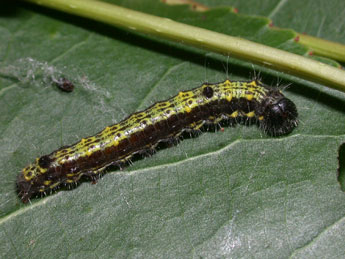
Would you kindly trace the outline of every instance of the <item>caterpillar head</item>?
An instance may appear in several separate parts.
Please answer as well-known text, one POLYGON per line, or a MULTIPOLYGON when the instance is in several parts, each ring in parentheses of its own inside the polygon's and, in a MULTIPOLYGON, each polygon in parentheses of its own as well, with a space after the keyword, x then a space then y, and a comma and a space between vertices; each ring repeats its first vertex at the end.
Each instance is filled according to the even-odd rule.
POLYGON ((297 109, 295 105, 291 100, 287 98, 278 91, 274 91, 272 90, 264 100, 262 107, 262 114, 263 118, 260 122, 260 126, 268 135, 273 136, 279 136, 288 134, 299 124, 297 119, 298 115, 297 109))

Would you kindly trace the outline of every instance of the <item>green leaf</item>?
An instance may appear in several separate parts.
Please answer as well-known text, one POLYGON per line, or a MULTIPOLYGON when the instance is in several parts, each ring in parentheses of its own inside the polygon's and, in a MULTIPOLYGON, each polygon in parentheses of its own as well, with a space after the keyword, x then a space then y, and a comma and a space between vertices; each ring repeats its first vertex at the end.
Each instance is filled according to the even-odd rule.
MULTIPOLYGON (((340 69, 325 65, 321 62, 272 47, 257 43, 238 37, 236 37, 175 21, 166 17, 160 17, 133 10, 97 0, 22 0, 26 2, 43 6, 100 22, 125 29, 137 33, 145 33, 145 34, 171 40, 225 55, 230 55, 241 59, 250 61, 256 64, 262 65, 316 82, 326 84, 332 88, 345 92, 345 72, 340 69)), ((310 52, 315 54, 319 53, 325 57, 334 58, 344 61, 345 45, 339 44, 300 34, 295 33, 294 41, 298 41, 307 46, 311 46, 310 52)), ((248 21, 243 20, 244 23, 240 23, 245 31, 247 30, 246 24, 250 21, 247 16, 248 21)), ((262 36, 269 41, 273 38, 269 39, 270 34, 262 36)), ((259 32, 255 35, 259 38, 260 34, 265 32, 259 32)), ((238 28, 235 23, 232 28, 238 28)), ((241 18, 237 14, 236 18, 241 18)), ((238 24, 242 21, 238 19, 238 24)), ((269 20, 266 19, 267 25, 269 20)), ((256 24, 250 23, 255 26, 256 24)))
MULTIPOLYGON (((267 257, 338 257, 344 254, 344 237, 345 199, 336 175, 338 148, 345 138, 344 126, 345 95, 317 84, 268 70, 245 62, 158 39, 128 32, 84 19, 25 4, 7 4, 0 15, 0 108, 0 169, 0 251, 3 258, 20 257, 156 257, 267 257), (16 195, 15 186, 16 177, 22 168, 37 157, 96 133, 108 125, 119 121, 129 114, 175 94, 179 91, 194 88, 204 81, 217 82, 229 77, 233 80, 248 80, 254 75, 253 67, 266 84, 291 84, 284 92, 298 106, 300 125, 291 135, 281 138, 268 138, 255 126, 236 125, 217 132, 206 132, 195 138, 187 138, 174 147, 159 150, 152 157, 139 159, 122 171, 112 168, 94 185, 87 181, 70 190, 61 190, 49 196, 32 200, 32 204, 23 205, 16 195), (75 83, 74 93, 63 93, 51 82, 62 75, 75 83)), ((233 33, 273 46, 296 51, 303 51, 289 31, 272 31, 267 26, 267 18, 235 16, 229 8, 218 9, 205 13, 196 13, 185 6, 167 6, 155 1, 122 1, 125 6, 229 34, 233 33)), ((280 7, 279 12, 296 17, 295 12, 287 5, 280 7)), ((339 28, 334 28, 328 34, 335 34, 339 28)), ((281 27, 291 27, 287 21, 281 27)), ((263 10, 257 13, 270 15, 263 10)))

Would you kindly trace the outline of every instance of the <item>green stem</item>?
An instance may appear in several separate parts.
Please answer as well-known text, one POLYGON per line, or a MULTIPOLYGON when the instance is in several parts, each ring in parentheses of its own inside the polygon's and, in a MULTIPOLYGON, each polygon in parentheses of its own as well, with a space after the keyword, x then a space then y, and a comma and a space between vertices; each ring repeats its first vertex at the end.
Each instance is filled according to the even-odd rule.
POLYGON ((322 56, 327 57, 344 62, 345 62, 345 46, 341 44, 333 42, 319 38, 308 35, 302 34, 298 34, 299 40, 300 43, 307 46, 308 47, 312 50, 314 54, 322 56))
POLYGON ((330 66, 323 63, 294 54, 256 43, 243 39, 234 37, 192 26, 176 22, 169 19, 146 14, 103 2, 94 0, 22 0, 29 2, 59 10, 91 19, 127 29, 133 31, 140 32, 172 40, 197 47, 246 60, 269 67, 273 69, 283 71, 295 76, 299 76, 312 81, 325 84, 332 88, 345 92, 345 71, 330 66))

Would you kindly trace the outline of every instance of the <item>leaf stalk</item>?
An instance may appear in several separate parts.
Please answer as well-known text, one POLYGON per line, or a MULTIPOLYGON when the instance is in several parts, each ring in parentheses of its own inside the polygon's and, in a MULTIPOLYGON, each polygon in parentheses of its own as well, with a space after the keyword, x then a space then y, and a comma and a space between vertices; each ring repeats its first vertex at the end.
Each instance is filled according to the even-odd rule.
POLYGON ((170 19, 154 16, 104 2, 95 0, 22 0, 24 1, 58 10, 126 29, 131 31, 143 33, 175 41, 181 43, 191 45, 200 48, 249 61, 261 65, 312 81, 324 84, 332 88, 345 92, 345 71, 305 57, 243 39, 196 27, 177 22, 170 19))

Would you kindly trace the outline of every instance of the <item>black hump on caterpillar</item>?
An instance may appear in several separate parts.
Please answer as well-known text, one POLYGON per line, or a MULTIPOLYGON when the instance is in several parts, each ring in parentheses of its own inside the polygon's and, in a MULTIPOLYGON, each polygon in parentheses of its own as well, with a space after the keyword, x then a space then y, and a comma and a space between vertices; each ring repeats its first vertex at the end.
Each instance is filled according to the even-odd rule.
POLYGON ((299 124, 297 119, 298 115, 297 109, 295 105, 292 101, 285 97, 278 91, 272 90, 265 99, 262 104, 262 114, 264 118, 260 122, 260 126, 268 135, 273 136, 279 136, 288 134, 299 124))

